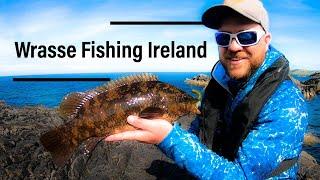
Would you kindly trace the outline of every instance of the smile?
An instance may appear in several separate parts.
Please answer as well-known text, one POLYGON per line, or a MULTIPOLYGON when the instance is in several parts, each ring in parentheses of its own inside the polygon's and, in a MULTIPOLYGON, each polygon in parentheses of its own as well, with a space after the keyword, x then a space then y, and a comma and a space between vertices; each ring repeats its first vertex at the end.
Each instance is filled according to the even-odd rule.
POLYGON ((246 59, 247 58, 230 58, 231 61, 238 61, 246 59))
POLYGON ((231 65, 236 65, 242 63, 243 61, 247 59, 248 58, 230 58, 229 61, 231 65))

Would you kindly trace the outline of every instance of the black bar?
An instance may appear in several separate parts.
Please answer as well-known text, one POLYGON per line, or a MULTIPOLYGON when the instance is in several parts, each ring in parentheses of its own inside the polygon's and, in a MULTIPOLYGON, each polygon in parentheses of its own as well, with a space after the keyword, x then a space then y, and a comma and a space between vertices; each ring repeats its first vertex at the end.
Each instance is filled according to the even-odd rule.
POLYGON ((110 25, 202 25, 202 22, 200 21, 110 21, 110 25))
POLYGON ((29 81, 42 82, 47 81, 51 82, 56 81, 109 81, 112 79, 108 78, 19 78, 15 77, 17 78, 13 78, 13 81, 29 81))

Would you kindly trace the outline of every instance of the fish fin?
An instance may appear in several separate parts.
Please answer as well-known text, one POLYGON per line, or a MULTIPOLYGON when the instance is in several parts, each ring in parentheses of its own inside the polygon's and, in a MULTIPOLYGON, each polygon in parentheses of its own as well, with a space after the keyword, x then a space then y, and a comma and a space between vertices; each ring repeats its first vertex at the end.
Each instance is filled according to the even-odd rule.
POLYGON ((83 103, 83 99, 86 97, 86 93, 78 92, 74 93, 72 93, 65 96, 60 104, 59 109, 58 107, 58 112, 61 117, 65 119, 73 118, 77 113, 78 111, 82 106, 84 102, 83 103))
POLYGON ((108 82, 107 84, 96 88, 96 89, 90 91, 84 92, 79 92, 68 94, 68 95, 64 97, 63 101, 62 101, 58 110, 60 116, 65 119, 74 119, 78 114, 84 106, 84 104, 100 94, 101 93, 105 92, 124 85, 128 85, 136 82, 157 81, 158 81, 158 79, 155 75, 147 73, 142 73, 144 74, 133 75, 121 78, 121 79, 108 82))
POLYGON ((119 87, 125 85, 129 85, 133 83, 140 82, 154 81, 158 81, 158 77, 157 76, 150 73, 144 73, 140 74, 132 75, 121 78, 117 80, 110 81, 104 85, 96 88, 96 92, 100 93, 106 91, 119 87))
POLYGON ((94 137, 87 139, 82 145, 81 147, 80 145, 80 152, 83 154, 87 154, 87 155, 89 154, 95 149, 99 142, 100 142, 105 138, 103 137, 94 137))
POLYGON ((41 143, 46 150, 50 152, 53 160, 54 164, 60 167, 63 167, 71 157, 71 156, 76 148, 76 146, 72 143, 69 142, 71 141, 66 140, 59 129, 54 129, 42 135, 41 134, 40 141, 41 143))
POLYGON ((165 110, 161 108, 157 107, 148 107, 146 108, 140 112, 139 117, 147 119, 153 119, 162 117, 165 113, 166 114, 165 110))

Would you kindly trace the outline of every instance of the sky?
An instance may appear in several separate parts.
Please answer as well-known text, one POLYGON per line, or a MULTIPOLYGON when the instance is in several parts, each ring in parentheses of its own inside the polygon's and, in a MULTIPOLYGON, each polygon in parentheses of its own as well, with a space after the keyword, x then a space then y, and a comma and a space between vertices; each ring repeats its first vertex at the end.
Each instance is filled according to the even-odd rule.
MULTIPOLYGON (((106 1, 98 0, 86 1, 82 0, 64 1, 50 1, 0 0, 0 76, 43 74, 124 72, 208 72, 218 59, 217 47, 214 40, 215 31, 200 25, 188 26, 109 26, 110 21, 130 20, 135 21, 200 21, 204 11, 210 7, 221 2, 214 0, 191 0, 187 1, 151 0, 110 0, 106 1), (142 45, 146 52, 148 42, 158 45, 167 45, 174 41, 178 44, 187 45, 199 45, 207 41, 207 58, 185 59, 169 58, 165 59, 144 57, 140 62, 135 62, 129 58, 125 59, 119 58, 114 59, 104 58, 83 58, 78 54, 76 58, 54 58, 17 58, 14 42, 30 42, 35 45, 66 45, 75 45, 79 51, 83 41, 93 41, 97 44, 103 45, 107 40, 116 45, 116 41, 120 41, 122 45, 142 45)), ((268 10, 270 19, 270 30, 272 34, 272 45, 283 53, 289 59, 292 69, 320 70, 320 59, 317 53, 320 49, 320 34, 320 1, 302 0, 263 0, 264 6, 268 10)))

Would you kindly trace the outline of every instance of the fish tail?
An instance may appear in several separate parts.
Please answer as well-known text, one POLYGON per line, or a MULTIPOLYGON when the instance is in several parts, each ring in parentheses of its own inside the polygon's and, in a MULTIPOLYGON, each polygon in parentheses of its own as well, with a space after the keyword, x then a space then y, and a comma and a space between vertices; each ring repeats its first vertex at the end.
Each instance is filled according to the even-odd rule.
POLYGON ((46 150, 48 150, 51 154, 54 164, 60 167, 64 166, 70 158, 76 148, 76 145, 70 141, 66 139, 69 136, 64 136, 60 129, 54 129, 44 134, 40 137, 40 141, 46 150))

